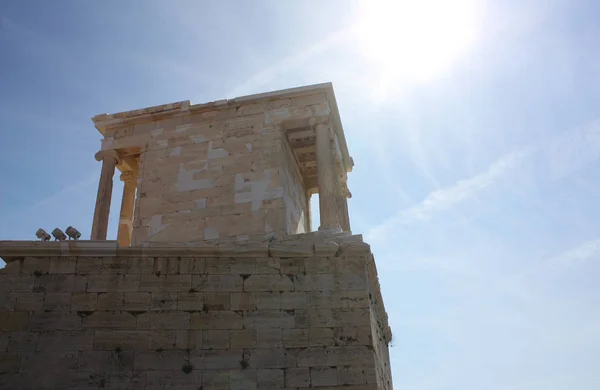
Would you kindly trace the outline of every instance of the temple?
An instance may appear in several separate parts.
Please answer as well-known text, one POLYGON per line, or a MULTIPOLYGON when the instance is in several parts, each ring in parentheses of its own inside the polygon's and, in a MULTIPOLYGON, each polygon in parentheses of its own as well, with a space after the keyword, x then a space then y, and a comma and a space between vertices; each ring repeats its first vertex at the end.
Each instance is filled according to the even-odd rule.
POLYGON ((102 165, 89 240, 25 241, 0 241, 0 255, 8 264, 0 273, 0 389, 278 389, 367 390, 392 388, 388 346, 392 337, 370 246, 351 230, 347 199, 351 196, 346 180, 354 164, 350 156, 331 82, 202 104, 186 101, 113 114, 100 114, 91 119, 103 138, 95 157, 102 165), (118 212, 111 199, 116 172, 124 183, 117 237, 107 237, 110 212, 118 212), (319 222, 312 232, 311 198, 318 193, 319 222))
POLYGON ((330 83, 202 104, 194 105, 186 101, 110 115, 102 114, 93 118, 96 127, 104 137, 96 159, 103 162, 91 237, 92 241, 106 239, 115 166, 121 172, 124 188, 120 211, 118 241, 120 246, 138 245, 150 241, 200 241, 223 238, 247 239, 264 235, 281 236, 310 232, 310 196, 319 193, 320 229, 339 228, 349 232, 347 172, 351 171, 354 162, 349 155, 335 98, 330 83))

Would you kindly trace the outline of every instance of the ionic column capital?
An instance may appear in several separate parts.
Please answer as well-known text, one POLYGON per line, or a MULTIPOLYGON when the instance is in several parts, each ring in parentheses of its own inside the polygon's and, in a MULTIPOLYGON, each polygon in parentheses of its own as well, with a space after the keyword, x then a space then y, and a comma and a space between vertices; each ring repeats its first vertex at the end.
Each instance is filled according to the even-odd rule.
POLYGON ((123 172, 120 176, 120 180, 124 182, 135 182, 137 179, 137 172, 133 171, 125 171, 127 172, 123 172))
POLYGON ((106 161, 109 159, 113 159, 115 160, 117 164, 121 162, 121 158, 119 154, 116 150, 112 149, 113 150, 104 150, 98 151, 95 155, 95 159, 98 161, 106 161))
POLYGON ((342 191, 343 195, 347 198, 352 198, 352 194, 348 187, 346 182, 342 182, 342 191))
POLYGON ((329 126, 330 124, 330 118, 328 117, 311 117, 309 120, 309 126, 314 129, 316 130, 317 127, 322 126, 329 126))

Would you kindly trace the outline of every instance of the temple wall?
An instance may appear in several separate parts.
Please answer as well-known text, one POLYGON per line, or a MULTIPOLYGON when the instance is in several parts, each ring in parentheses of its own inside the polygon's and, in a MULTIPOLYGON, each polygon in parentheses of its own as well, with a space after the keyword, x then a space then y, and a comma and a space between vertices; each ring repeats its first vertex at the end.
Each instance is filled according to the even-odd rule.
MULTIPOLYGON (((0 273, 0 389, 8 389, 238 389, 331 389, 340 387, 347 390, 391 389, 387 351, 387 322, 369 249, 365 244, 305 243, 300 238, 295 241, 257 245, 257 249, 220 246, 213 255, 193 255, 188 248, 115 248, 113 254, 96 257, 74 255, 85 251, 85 243, 32 243, 31 248, 56 247, 59 255, 12 258, 0 273)), ((12 242, 0 248, 6 254, 12 242)))
POLYGON ((305 210, 305 193, 300 190, 299 173, 285 150, 281 124, 285 121, 307 126, 309 118, 330 115, 329 107, 324 92, 292 98, 248 103, 211 104, 198 108, 188 107, 179 114, 165 118, 158 116, 144 123, 121 124, 114 130, 107 130, 102 145, 103 150, 137 148, 141 150, 135 217, 133 224, 132 246, 149 241, 199 241, 229 237, 238 237, 243 241, 249 235, 281 235, 306 231, 301 215, 305 210), (285 192, 286 186, 292 192, 285 192))

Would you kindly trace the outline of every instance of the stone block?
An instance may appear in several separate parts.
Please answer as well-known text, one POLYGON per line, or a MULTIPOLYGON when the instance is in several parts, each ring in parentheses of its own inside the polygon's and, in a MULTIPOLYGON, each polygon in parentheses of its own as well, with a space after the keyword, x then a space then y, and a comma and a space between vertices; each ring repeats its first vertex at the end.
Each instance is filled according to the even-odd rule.
POLYGON ((327 327, 350 326, 366 326, 370 325, 370 310, 367 308, 356 308, 354 309, 314 309, 307 311, 308 322, 310 327, 327 327))
POLYGON ((207 275, 193 275, 192 283, 192 287, 197 290, 203 292, 241 292, 243 289, 243 280, 241 276, 237 275, 216 275, 211 274, 207 275))
POLYGON ((241 368, 240 363, 243 359, 243 350, 239 349, 208 350, 207 350, 202 350, 192 351, 190 354, 190 362, 195 368, 203 370, 212 370, 235 369, 241 368))
POLYGON ((229 390, 257 390, 257 370, 249 369, 243 369, 229 370, 229 390))
POLYGON ((135 370, 164 371, 172 371, 177 370, 181 371, 183 366, 188 363, 188 353, 184 351, 172 350, 165 350, 160 352, 154 351, 135 351, 135 370))
POLYGON ((101 273, 103 269, 102 265, 103 261, 102 258, 90 257, 78 257, 76 263, 76 274, 97 274, 101 273))
POLYGON ((201 389, 204 390, 225 390, 230 388, 230 370, 207 370, 202 372, 202 378, 203 382, 201 389))
POLYGON ((180 274, 200 274, 204 273, 204 258, 199 258, 183 257, 180 262, 180 274))
MULTIPOLYGON (((74 330, 80 330, 82 326, 82 319, 76 313, 46 312, 37 312, 30 315, 27 324, 27 330, 34 331, 54 331, 61 330, 65 331, 74 330)), ((27 315, 27 313, 21 313, 15 312, 15 314, 23 314, 27 315)))
POLYGON ((0 352, 6 352, 8 347, 10 337, 10 333, 8 332, 0 332, 0 352))
POLYGON ((22 311, 33 311, 42 310, 44 301, 45 293, 20 293, 16 295, 16 299, 15 310, 22 311))
POLYGON ((154 274, 169 275, 180 274, 180 262, 179 258, 175 257, 160 257, 155 259, 154 266, 154 274))
POLYGON ((37 345, 38 333, 34 332, 12 332, 10 335, 10 341, 8 344, 8 352, 11 353, 22 352, 35 351, 37 345))
POLYGON ((309 328, 309 346, 313 347, 316 346, 335 346, 334 332, 333 328, 309 328))
POLYGON ((126 292, 123 296, 123 310, 128 311, 147 311, 150 309, 151 293, 145 292, 126 292))
POLYGON ((206 312, 206 310, 229 310, 231 305, 230 306, 231 300, 230 293, 226 292, 206 292, 202 295, 204 295, 204 303, 203 308, 206 312))
POLYGON ((282 274, 288 274, 295 275, 302 274, 306 273, 305 262, 305 258, 301 257, 294 258, 284 258, 280 259, 280 270, 282 274))
POLYGON ((71 293, 71 311, 95 311, 97 308, 98 293, 87 293, 71 293))
POLYGON ((310 378, 310 372, 309 368, 302 368, 292 367, 284 369, 285 377, 285 386, 289 388, 302 387, 308 387, 311 385, 310 378))
POLYGON ((46 274, 49 272, 50 262, 50 258, 44 257, 26 257, 23 261, 22 265, 21 270, 22 275, 46 274))
POLYGON ((118 348, 122 350, 137 349, 145 350, 150 348, 149 332, 145 331, 134 331, 112 330, 96 330, 93 342, 94 349, 103 350, 114 350, 118 348))
POLYGON ((277 291, 278 292, 259 292, 255 293, 256 308, 260 310, 265 309, 277 310, 281 309, 282 305, 282 293, 277 291))
POLYGON ((337 274, 335 277, 335 290, 349 291, 356 290, 362 291, 366 291, 367 287, 366 274, 337 274))
POLYGON ((203 309, 204 300, 203 299, 203 294, 199 292, 182 292, 177 294, 177 309, 184 311, 198 311, 203 309))
POLYGON ((177 310, 178 300, 178 294, 174 292, 168 293, 151 293, 150 310, 153 311, 161 311, 168 310, 172 311, 177 310))
POLYGON ((335 386, 338 384, 337 377, 337 367, 311 367, 310 370, 311 382, 311 386, 315 387, 322 386, 335 386))
MULTIPOLYGON (((136 371, 128 371, 124 372, 109 372, 91 373, 83 372, 89 377, 87 382, 91 389, 116 390, 126 389, 129 390, 146 390, 146 372, 136 371)), ((82 387, 77 387, 77 389, 82 389, 82 387)))
POLYGON ((21 361, 21 357, 17 354, 2 354, 0 357, 0 376, 7 374, 15 373, 19 372, 21 361))
MULTIPOLYGON (((1 293, 0 296, 0 311, 11 311, 15 310, 15 306, 18 294, 16 293, 1 293)), ((19 309, 22 310, 28 310, 26 309, 19 309)), ((27 294, 29 293, 24 293, 27 294)))
POLYGON ((135 257, 126 259, 127 265, 127 274, 142 274, 146 275, 153 274, 154 266, 154 259, 147 257, 138 258, 135 257))
POLYGON ((28 321, 28 312, 14 312, 2 311, 0 314, 0 331, 5 332, 21 331, 25 329, 27 325, 28 321))
POLYGON ((90 275, 89 277, 87 291, 90 292, 135 292, 139 291, 140 283, 140 275, 130 275, 110 274, 108 275, 90 275))
POLYGON ((230 264, 231 262, 229 258, 224 258, 218 257, 216 258, 206 258, 204 264, 206 274, 215 275, 224 274, 222 275, 230 274, 231 272, 230 264))
POLYGON ((203 337, 203 330, 176 330, 176 348, 184 350, 190 349, 191 350, 198 349, 202 349, 203 337))
POLYGON ((262 257, 256 259, 256 274, 281 274, 281 266, 280 259, 275 257, 262 257))
POLYGON ((43 308, 44 310, 59 311, 69 312, 70 310, 71 297, 71 293, 46 293, 44 299, 43 308))
POLYGON ((248 367, 254 369, 263 369, 267 368, 270 369, 292 367, 296 367, 296 357, 284 349, 249 349, 245 350, 244 357, 248 363, 248 367))
POLYGON ((192 286, 192 275, 142 275, 141 278, 139 291, 144 292, 152 292, 156 293, 173 292, 188 291, 192 286))
POLYGON ((344 366, 338 366, 338 384, 344 386, 348 385, 375 384, 377 383, 375 368, 373 364, 369 365, 365 364, 366 365, 344 366))
POLYGON ((229 330, 216 330, 212 329, 203 331, 202 336, 202 349, 225 349, 229 348, 230 343, 230 339, 229 330))
POLYGON ((88 350, 92 348, 94 336, 94 330, 82 330, 80 331, 52 331, 39 333, 37 344, 37 351, 79 351, 88 350))
POLYGON ((71 274, 57 274, 55 275, 42 275, 37 277, 34 288, 36 292, 85 292, 87 284, 87 276, 71 274))
POLYGON ((232 311, 208 311, 210 312, 194 313, 191 316, 190 329, 242 329, 242 316, 239 314, 232 311))
POLYGON ((297 355, 297 367, 337 366, 344 365, 362 365, 366 361, 371 361, 373 357, 372 352, 365 346, 344 346, 342 347, 330 347, 326 348, 320 347, 311 347, 300 350, 297 355))
POLYGON ((45 373, 65 373, 71 370, 77 369, 78 359, 78 351, 51 351, 42 351, 30 352, 22 355, 20 372, 27 373, 30 375, 43 375, 45 373))
POLYGON ((335 290, 335 274, 308 274, 306 275, 294 275, 294 285, 296 291, 320 291, 335 290))
POLYGON ((230 270, 231 274, 242 275, 250 275, 256 273, 256 260, 253 258, 248 258, 242 257, 240 258, 232 258, 230 264, 230 270))
POLYGON ((254 293, 230 293, 230 306, 231 310, 242 310, 246 311, 251 310, 255 310, 256 308, 255 297, 254 293))
POLYGON ((97 311, 92 313, 88 316, 84 316, 83 321, 83 329, 101 329, 105 328, 112 329, 135 329, 137 324, 136 317, 128 312, 118 311, 97 311))
POLYGON ((373 345, 372 335, 372 331, 370 326, 357 327, 343 326, 334 328, 334 337, 337 344, 341 346, 348 345, 366 345, 370 346, 373 345))
POLYGON ((282 388, 285 386, 284 373, 284 369, 258 369, 257 372, 257 383, 259 388, 282 388))
POLYGON ((104 310, 108 311, 123 310, 123 294, 125 293, 119 292, 104 292, 98 294, 97 306, 97 310, 104 310))
POLYGON ((34 288, 34 282, 36 277, 28 275, 0 274, 0 294, 9 293, 28 293, 33 292, 34 288))
POLYGON ((308 329, 298 328, 294 329, 283 329, 282 334, 283 346, 286 348, 292 348, 307 347, 309 342, 309 333, 308 329))
POLYGON ((128 274, 128 265, 126 261, 119 257, 108 257, 102 259, 102 274, 108 275, 123 274, 128 274))
MULTIPOLYGON (((81 372, 110 372, 129 371, 134 369, 134 353, 131 351, 126 351, 117 350, 113 351, 83 351, 79 353, 78 365, 77 369, 81 372)), ((136 354, 136 364, 138 357, 136 354)))
POLYGON ((50 259, 50 263, 49 272, 51 274, 71 274, 75 273, 76 266, 77 262, 77 257, 66 257, 62 256, 60 257, 54 257, 50 259))
POLYGON ((255 348, 257 345, 257 330, 253 329, 241 329, 239 330, 231 330, 229 335, 230 339, 230 347, 234 349, 240 349, 255 348))
POLYGON ((306 309, 307 305, 306 292, 282 292, 281 295, 281 309, 287 310, 294 309, 306 309))
POLYGON ((162 370, 158 371, 147 371, 145 372, 147 383, 145 390, 177 390, 200 389, 202 388, 202 371, 194 369, 191 373, 184 373, 181 368, 171 371, 162 370))
POLYGON ((285 275, 275 274, 258 274, 249 276, 244 282, 244 291, 252 292, 279 291, 294 291, 294 281, 285 275))
POLYGON ((256 310, 244 314, 243 324, 245 328, 259 329, 260 328, 278 328, 282 329, 287 328, 294 328, 295 324, 295 319, 293 315, 285 311, 277 310, 256 310))
POLYGON ((272 328, 262 328, 256 330, 257 348, 283 348, 283 344, 282 329, 272 328))
POLYGON ((184 330, 190 328, 190 314, 183 312, 165 312, 161 313, 146 313, 138 315, 138 329, 145 330, 166 330, 170 329, 177 330, 184 330))

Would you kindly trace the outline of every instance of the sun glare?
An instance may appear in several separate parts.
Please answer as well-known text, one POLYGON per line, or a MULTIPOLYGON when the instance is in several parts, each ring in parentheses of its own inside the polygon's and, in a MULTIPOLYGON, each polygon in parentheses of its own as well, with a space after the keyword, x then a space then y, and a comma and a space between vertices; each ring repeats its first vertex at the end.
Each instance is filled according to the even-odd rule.
POLYGON ((398 82, 413 82, 420 83, 430 81, 446 70, 472 46, 478 35, 482 0, 365 0, 360 10, 359 17, 354 29, 361 52, 381 76, 381 83, 398 82))

